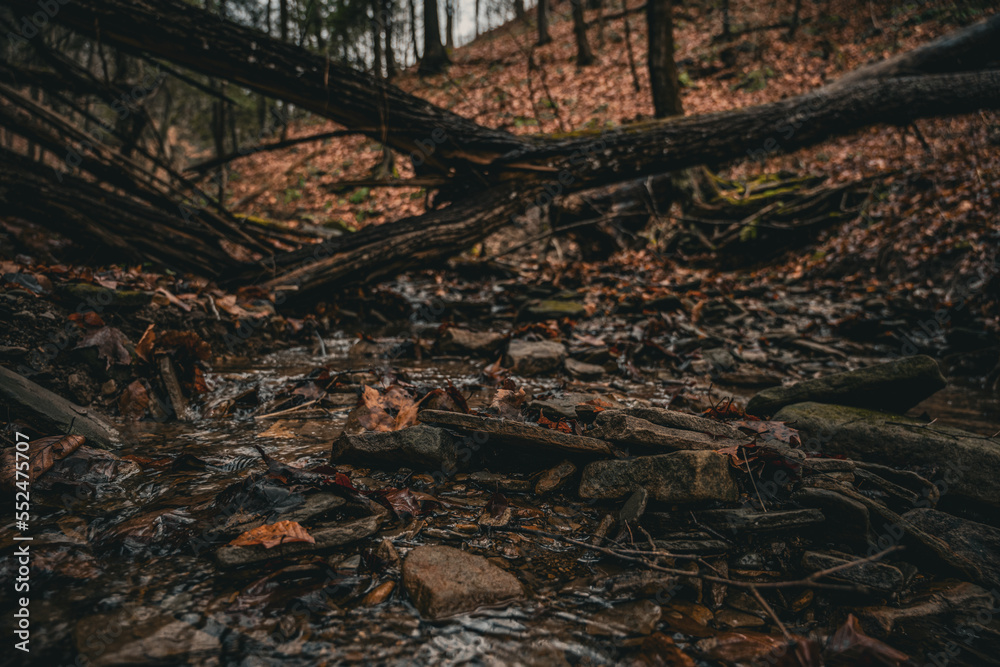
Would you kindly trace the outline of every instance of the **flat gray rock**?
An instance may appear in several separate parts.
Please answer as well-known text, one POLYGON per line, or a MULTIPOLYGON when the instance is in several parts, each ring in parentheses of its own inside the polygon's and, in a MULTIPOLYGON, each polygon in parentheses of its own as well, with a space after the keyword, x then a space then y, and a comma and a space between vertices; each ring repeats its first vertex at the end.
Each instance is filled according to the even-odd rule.
MULTIPOLYGON (((900 591, 905 583, 903 573, 897 568, 887 564, 878 562, 865 562, 839 571, 830 576, 832 578, 864 586, 882 593, 892 593, 900 591)), ((804 568, 809 571, 818 571, 842 565, 856 559, 846 554, 808 551, 803 556, 802 563, 804 568)))
POLYGON ((508 444, 535 446, 574 454, 599 455, 613 455, 613 450, 606 442, 592 437, 573 435, 535 425, 515 421, 435 410, 424 410, 418 414, 421 421, 466 431, 487 434, 492 441, 508 444))
POLYGON ((647 450, 671 451, 676 450, 713 450, 739 444, 749 444, 750 439, 741 435, 737 438, 718 437, 704 433, 660 426, 638 417, 631 416, 622 411, 606 410, 596 416, 596 428, 588 433, 592 436, 615 444, 621 447, 637 447, 647 450))
POLYGON ((988 588, 996 587, 1000 582, 1000 529, 964 519, 930 508, 920 508, 903 513, 901 523, 908 534, 917 540, 950 566, 962 572, 976 583, 988 588))
POLYGON ((225 545, 216 550, 215 557, 220 566, 233 567, 310 552, 320 551, 356 541, 374 534, 378 529, 384 515, 372 515, 355 520, 319 528, 314 530, 309 525, 304 526, 309 534, 314 538, 315 543, 298 542, 280 545, 267 549, 263 545, 241 546, 225 545))
POLYGON ((505 366, 511 368, 514 373, 523 376, 533 376, 552 372, 561 366, 566 356, 566 350, 564 344, 553 341, 527 341, 518 339, 510 341, 505 359, 505 366))
POLYGON ((954 495, 993 507, 1000 507, 1000 442, 990 438, 935 424, 928 424, 897 415, 858 408, 816 403, 799 403, 782 408, 774 417, 797 429, 807 450, 819 449, 826 455, 844 455, 860 461, 897 465, 933 466, 934 471, 925 476, 941 487, 941 495, 954 495))
POLYGON ((774 387, 760 392, 749 401, 746 412, 759 416, 773 415, 785 406, 797 403, 810 402, 828 403, 896 412, 904 412, 944 387, 947 383, 934 359, 924 355, 899 359, 874 366, 803 381, 787 387, 774 387))
POLYGON ((443 354, 474 355, 488 355, 497 353, 501 348, 505 339, 505 335, 495 332, 480 332, 454 327, 447 327, 437 341, 437 350, 443 354))
POLYGON ((616 499, 622 498, 639 488, 645 488, 652 500, 664 502, 687 503, 710 501, 735 501, 739 495, 739 490, 730 472, 729 458, 712 451, 679 451, 668 454, 640 457, 628 460, 608 460, 591 463, 583 471, 579 492, 582 498, 616 499))
POLYGON ((746 439, 745 435, 736 428, 726 423, 667 409, 654 407, 633 407, 623 410, 626 414, 643 419, 657 425, 677 429, 697 432, 725 438, 746 439))
POLYGON ((448 546, 422 546, 415 549, 406 556, 402 566, 403 583, 413 603, 423 617, 437 619, 524 597, 524 590, 517 578, 481 557, 448 546))
POLYGON ((366 464, 375 463, 387 463, 454 470, 457 464, 458 446, 454 438, 446 430, 421 424, 398 431, 384 432, 370 432, 354 435, 342 434, 332 445, 331 462, 349 462, 366 464))

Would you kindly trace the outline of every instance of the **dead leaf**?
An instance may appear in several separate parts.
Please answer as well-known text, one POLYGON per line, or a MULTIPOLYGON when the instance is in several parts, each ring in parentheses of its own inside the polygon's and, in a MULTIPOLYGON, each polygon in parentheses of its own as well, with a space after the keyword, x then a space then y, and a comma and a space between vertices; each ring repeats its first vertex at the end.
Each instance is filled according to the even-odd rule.
POLYGON ((155 325, 151 323, 146 329, 135 348, 136 355, 145 361, 150 362, 154 344, 156 337, 154 329, 155 325))
POLYGON ((255 528, 244 533, 230 542, 231 546, 244 546, 263 545, 266 550, 282 544, 301 542, 315 544, 315 540, 298 522, 285 520, 255 528))
POLYGON ((835 665, 882 665, 896 667, 908 661, 909 656, 865 634, 861 628, 859 621, 853 614, 849 614, 843 626, 839 628, 827 644, 824 654, 828 664, 835 665))
MULTIPOLYGON (((29 480, 33 482, 50 469, 56 461, 60 460, 73 453, 86 441, 85 437, 77 435, 57 435, 37 439, 28 443, 28 470, 29 480)), ((0 486, 8 490, 13 490, 18 479, 16 474, 18 461, 23 462, 23 457, 17 457, 16 448, 10 447, 3 450, 0 460, 0 486)), ((23 476, 19 479, 24 480, 23 476)))
POLYGON ((113 327, 104 327, 87 335, 77 344, 76 349, 82 349, 92 347, 97 347, 99 359, 106 361, 107 370, 114 364, 128 365, 131 361, 131 356, 127 348, 128 340, 121 331, 113 327))

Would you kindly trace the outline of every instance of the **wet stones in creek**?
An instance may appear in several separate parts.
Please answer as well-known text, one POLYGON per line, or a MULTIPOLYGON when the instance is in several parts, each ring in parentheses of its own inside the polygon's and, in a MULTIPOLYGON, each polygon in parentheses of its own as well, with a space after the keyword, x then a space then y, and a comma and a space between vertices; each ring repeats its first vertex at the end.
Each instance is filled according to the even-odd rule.
POLYGON ((579 492, 581 497, 587 499, 615 499, 622 498, 639 488, 645 489, 652 500, 663 502, 688 503, 708 501, 735 501, 740 493, 730 471, 729 458, 712 451, 680 451, 662 455, 639 457, 628 460, 612 460, 598 461, 587 465, 583 472, 579 492))
POLYGON ((511 369, 515 374, 526 377, 551 373, 561 366, 566 356, 566 349, 562 343, 551 341, 538 341, 512 340, 509 344, 504 364, 511 369))
POLYGON ((786 406, 797 403, 810 402, 828 403, 898 412, 904 412, 944 387, 946 382, 935 360, 924 355, 899 359, 874 366, 803 381, 787 387, 774 387, 760 392, 749 401, 746 412, 758 416, 773 415, 786 406))
POLYGON ((405 558, 402 569, 403 583, 414 605, 424 618, 438 619, 473 610, 482 606, 491 606, 523 597, 525 591, 517 578, 481 557, 451 547, 441 546, 422 546, 415 549, 405 558))
POLYGON ((439 468, 454 470, 457 463, 458 453, 458 443, 448 432, 440 428, 421 424, 397 431, 385 432, 368 432, 355 435, 342 434, 333 444, 331 459, 333 463, 343 462, 362 463, 379 463, 439 468))

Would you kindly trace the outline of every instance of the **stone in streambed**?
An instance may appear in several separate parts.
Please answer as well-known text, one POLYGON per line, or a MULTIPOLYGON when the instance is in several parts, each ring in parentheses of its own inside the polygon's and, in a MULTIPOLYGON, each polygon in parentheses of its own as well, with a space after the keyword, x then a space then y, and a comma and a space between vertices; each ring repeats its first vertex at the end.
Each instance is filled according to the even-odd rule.
POLYGON ((995 507, 1000 507, 1000 443, 986 437, 936 424, 931 425, 897 415, 858 408, 816 403, 801 403, 784 407, 775 415, 775 419, 786 422, 798 430, 806 449, 821 449, 825 455, 845 455, 856 460, 893 465, 932 466, 935 470, 925 476, 941 487, 941 495, 957 496, 995 507))
POLYGON ((534 491, 536 495, 543 495, 559 489, 577 472, 576 466, 568 460, 565 460, 556 466, 543 472, 536 481, 534 491))
POLYGON ((605 410, 597 415, 596 420, 597 427, 588 433, 592 436, 623 447, 638 447, 649 450, 712 450, 738 444, 749 444, 749 438, 741 435, 737 438, 722 438, 704 433, 660 426, 640 418, 634 417, 617 410, 605 410))
POLYGON ((575 378, 583 380, 595 380, 603 377, 606 373, 604 367, 599 365, 588 363, 571 358, 567 358, 564 362, 565 371, 575 378))
POLYGON ((908 535, 918 541, 951 567, 962 572, 976 583, 989 588, 996 587, 1000 582, 1000 529, 964 519, 930 508, 919 508, 907 512, 901 516, 901 525, 908 535))
POLYGON ((458 446, 454 438, 445 430, 431 426, 421 424, 397 431, 385 432, 368 432, 355 435, 344 434, 333 443, 331 462, 387 463, 454 470, 457 463, 458 453, 458 446))
POLYGON ((505 365, 521 376, 532 376, 552 372, 561 366, 566 355, 566 349, 562 343, 551 341, 537 341, 511 340, 505 358, 505 365))
POLYGON ((654 424, 675 429, 697 432, 725 438, 745 439, 745 435, 736 428, 726 423, 662 408, 638 406, 622 410, 627 414, 650 422, 654 424))
POLYGON ((438 351, 444 354, 452 354, 482 356, 491 355, 497 353, 503 345, 505 335, 495 332, 478 332, 456 327, 449 327, 442 332, 437 342, 438 351))
POLYGON ((402 569, 403 581, 411 600, 423 617, 436 619, 474 610, 481 606, 495 605, 499 603, 523 597, 525 591, 516 577, 494 565, 484 558, 454 548, 443 546, 422 546, 415 549, 405 558, 402 569))
POLYGON ((640 600, 621 604, 611 608, 602 610, 592 615, 587 626, 587 634, 602 636, 612 636, 620 634, 631 635, 648 635, 654 632, 660 620, 662 613, 661 607, 650 600, 640 600))
POLYGON ((797 403, 810 402, 828 403, 898 412, 904 412, 939 390, 945 387, 946 382, 936 362, 928 356, 921 355, 899 359, 874 366, 803 381, 787 387, 776 387, 762 391, 752 398, 747 406, 747 413, 760 416, 776 414, 783 407, 797 403))
POLYGON ((517 321, 542 321, 552 319, 561 319, 567 317, 571 319, 575 319, 585 316, 586 310, 584 305, 576 301, 560 299, 545 299, 543 300, 533 300, 526 303, 519 311, 517 317, 517 321))
POLYGON ((216 562, 223 567, 234 567, 269 560, 275 558, 289 557, 304 553, 324 550, 359 540, 374 534, 382 521, 383 515, 372 515, 355 520, 314 529, 310 526, 304 526, 315 541, 314 544, 299 542, 279 545, 268 549, 262 545, 240 546, 226 545, 219 548, 215 553, 216 562))
POLYGON ((738 488, 730 473, 729 458, 712 451, 681 451, 655 456, 638 457, 630 460, 608 460, 591 463, 584 469, 579 490, 580 496, 584 498, 615 499, 622 498, 638 488, 645 488, 652 500, 664 502, 685 503, 708 501, 735 501, 739 494, 738 488))
MULTIPOLYGON (((836 579, 864 586, 882 593, 892 593, 900 591, 903 587, 905 582, 903 574, 898 568, 884 563, 876 562, 865 562, 839 571, 830 576, 836 579)), ((818 571, 846 564, 857 559, 846 554, 808 551, 803 555, 802 564, 805 569, 811 571, 818 571)))

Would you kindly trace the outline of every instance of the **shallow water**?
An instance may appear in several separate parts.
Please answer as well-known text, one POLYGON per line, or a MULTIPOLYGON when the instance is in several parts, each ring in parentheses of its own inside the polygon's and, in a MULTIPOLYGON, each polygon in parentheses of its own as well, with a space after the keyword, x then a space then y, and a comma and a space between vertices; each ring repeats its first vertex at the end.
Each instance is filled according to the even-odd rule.
MULTIPOLYGON (((365 605, 362 598, 380 583, 398 578, 367 563, 341 563, 379 544, 375 537, 292 563, 266 563, 226 571, 216 566, 203 540, 204 508, 221 490, 264 468, 255 445, 284 463, 306 468, 328 462, 331 441, 342 430, 348 407, 320 419, 255 420, 246 408, 222 419, 201 419, 189 424, 144 422, 125 429, 129 444, 117 454, 173 460, 171 465, 150 467, 119 481, 94 487, 92 494, 78 499, 51 491, 33 496, 32 553, 46 558, 48 573, 36 567, 32 575, 32 665, 149 663, 206 665, 421 664, 471 665, 614 664, 635 648, 636 638, 588 633, 587 616, 623 599, 596 590, 588 584, 621 568, 598 561, 588 552, 550 540, 497 532, 466 537, 446 529, 456 523, 473 521, 489 493, 458 478, 434 491, 444 505, 428 523, 439 530, 406 535, 412 524, 389 521, 382 528, 400 552, 423 543, 467 544, 472 553, 499 554, 532 590, 534 597, 498 610, 485 610, 438 622, 423 621, 398 588, 381 605, 365 605)), ((219 367, 207 378, 214 390, 209 405, 257 385, 262 404, 290 380, 323 365, 335 370, 354 367, 346 356, 348 340, 327 341, 328 356, 321 358, 304 349, 294 349, 234 367, 219 367)), ((917 408, 946 423, 988 435, 1000 419, 996 398, 964 387, 950 387, 917 408)), ((487 401, 492 390, 473 391, 480 368, 463 361, 398 361, 410 382, 440 387, 450 380, 477 406, 487 401)), ((533 505, 542 511, 528 522, 553 533, 592 532, 603 508, 558 495, 533 505)), ((662 399, 660 388, 623 382, 618 393, 633 398, 662 399)), ((376 484, 398 484, 400 475, 358 470, 349 474, 376 484)), ((936 645, 925 638, 910 643, 916 651, 931 651, 936 645)), ((677 632, 671 636, 683 648, 696 639, 677 632)), ((0 575, 8 592, 12 571, 6 566, 0 575)), ((535 383, 535 391, 555 388, 553 380, 535 383)), ((667 603, 671 593, 664 589, 656 600, 667 603)), ((4 544, 10 544, 10 526, 4 530, 4 544)))

